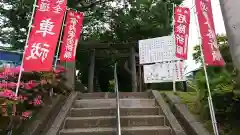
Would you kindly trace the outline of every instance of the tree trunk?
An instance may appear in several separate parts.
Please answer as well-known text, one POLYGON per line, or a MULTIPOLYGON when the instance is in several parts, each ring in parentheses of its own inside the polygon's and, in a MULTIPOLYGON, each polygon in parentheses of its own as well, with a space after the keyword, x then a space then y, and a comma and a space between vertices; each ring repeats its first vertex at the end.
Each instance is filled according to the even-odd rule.
POLYGON ((90 57, 89 69, 88 78, 88 92, 92 93, 93 91, 94 93, 94 78, 95 64, 95 50, 91 50, 90 57))
POLYGON ((133 46, 131 49, 131 64, 132 78, 132 90, 133 92, 137 92, 137 79, 136 66, 135 53, 135 49, 133 46))

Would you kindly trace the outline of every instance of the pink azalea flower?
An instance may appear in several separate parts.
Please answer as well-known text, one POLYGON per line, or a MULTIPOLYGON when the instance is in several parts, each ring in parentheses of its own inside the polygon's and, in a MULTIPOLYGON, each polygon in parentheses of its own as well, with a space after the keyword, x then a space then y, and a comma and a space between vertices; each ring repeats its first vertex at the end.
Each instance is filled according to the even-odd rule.
POLYGON ((18 66, 12 69, 12 71, 16 72, 14 73, 19 73, 21 68, 21 66, 18 66))
POLYGON ((25 83, 21 82, 20 81, 20 86, 23 87, 25 86, 25 83))
POLYGON ((20 101, 24 101, 28 99, 28 97, 21 95, 20 94, 18 98, 20 101))
POLYGON ((33 87, 31 85, 27 84, 26 83, 23 87, 28 90, 32 89, 33 87))
POLYGON ((23 96, 23 100, 28 100, 28 97, 27 96, 23 96))
POLYGON ((28 90, 29 90, 39 85, 39 83, 37 82, 35 82, 32 80, 27 83, 25 83, 23 87, 28 90))
POLYGON ((3 82, 1 83, 0 84, 0 88, 11 89, 16 88, 17 84, 14 82, 3 82))
POLYGON ((5 89, 4 91, 0 92, 0 97, 9 98, 7 99, 14 100, 18 100, 18 98, 12 90, 5 89))
POLYGON ((41 97, 36 97, 33 101, 33 105, 36 106, 38 106, 42 104, 42 102, 41 97))
POLYGON ((57 67, 58 69, 65 70, 65 67, 61 65, 57 65, 57 67))
POLYGON ((7 76, 2 73, 0 73, 0 78, 3 79, 7 78, 7 76))
POLYGON ((56 73, 57 74, 61 72, 61 71, 57 69, 53 71, 55 72, 53 73, 56 73))
POLYGON ((12 72, 11 68, 5 68, 3 73, 2 71, 2 74, 6 75, 10 75, 10 76, 14 75, 14 72, 12 72))
POLYGON ((19 73, 20 71, 20 66, 16 67, 7 67, 3 69, 5 70, 1 73, 0 77, 1 75, 1 78, 5 77, 6 79, 6 76, 13 76, 19 73))
POLYGON ((16 94, 11 90, 9 90, 5 89, 3 95, 7 97, 11 97, 16 94))
POLYGON ((27 119, 32 117, 32 112, 30 111, 26 111, 22 113, 22 115, 23 119, 27 119))
POLYGON ((0 84, 0 88, 7 88, 7 82, 3 82, 1 83, 0 84))
POLYGON ((33 87, 37 87, 40 83, 32 80, 33 81, 29 81, 32 83, 30 83, 33 87))
POLYGON ((4 92, 0 92, 0 97, 4 97, 4 92))
POLYGON ((12 82, 10 82, 6 85, 10 88, 16 88, 17 84, 18 83, 12 82))
POLYGON ((64 71, 65 71, 65 67, 64 66, 58 65, 54 71, 53 69, 54 73, 60 73, 64 71))

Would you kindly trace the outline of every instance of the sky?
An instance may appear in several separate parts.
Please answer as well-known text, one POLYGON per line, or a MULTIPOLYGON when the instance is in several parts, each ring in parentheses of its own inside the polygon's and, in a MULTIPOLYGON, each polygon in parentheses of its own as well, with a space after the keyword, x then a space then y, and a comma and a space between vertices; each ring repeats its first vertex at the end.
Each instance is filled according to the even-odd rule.
MULTIPOLYGON (((194 20, 195 18, 194 13, 195 3, 194 1, 196 0, 186 0, 183 2, 183 6, 187 7, 191 9, 190 23, 189 38, 188 59, 186 62, 187 68, 187 72, 188 72, 198 67, 200 66, 194 62, 192 55, 194 51, 193 50, 194 46, 198 44, 199 43, 198 39, 199 35, 198 37, 197 27, 194 20)), ((225 34, 225 28, 222 16, 221 8, 220 7, 219 0, 211 0, 212 4, 213 16, 214 20, 215 28, 217 34, 225 34)))

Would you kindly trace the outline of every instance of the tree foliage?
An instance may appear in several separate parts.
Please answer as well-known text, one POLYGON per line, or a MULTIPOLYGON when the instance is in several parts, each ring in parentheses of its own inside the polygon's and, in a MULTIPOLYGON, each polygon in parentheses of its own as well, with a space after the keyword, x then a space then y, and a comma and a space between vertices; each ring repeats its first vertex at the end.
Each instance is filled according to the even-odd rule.
MULTIPOLYGON (((178 2, 173 1, 167 2, 163 0, 125 0, 125 2, 121 2, 120 0, 68 0, 68 7, 77 10, 81 11, 85 13, 84 26, 82 37, 85 40, 125 41, 135 41, 142 38, 160 36, 169 34, 171 30, 169 23, 171 23, 171 15, 172 7, 170 2, 174 2, 180 4, 179 0, 178 2)), ((26 37, 27 31, 29 24, 28 24, 31 16, 32 6, 35 0, 5 0, 0 3, 0 12, 2 23, 1 25, 0 42, 12 44, 14 48, 21 48, 22 50, 26 37)))
MULTIPOLYGON (((132 45, 136 45, 137 41, 141 39, 163 36, 169 35, 172 30, 171 23, 172 25, 172 15, 173 7, 172 2, 178 5, 182 2, 178 0, 110 0, 68 0, 68 7, 85 13, 84 22, 84 26, 79 47, 77 51, 77 67, 82 74, 82 82, 86 84, 87 80, 90 50, 86 50, 85 52, 81 51, 81 41, 99 41, 107 43, 128 43, 132 45)), ((12 44, 14 49, 23 49, 28 27, 28 22, 31 15, 32 5, 35 0, 4 0, 0 5, 0 10, 1 20, 4 20, 0 27, 0 42, 12 44)), ((114 48, 105 51, 109 53, 114 52, 112 55, 108 55, 109 57, 96 61, 96 74, 100 76, 105 76, 107 83, 112 78, 113 72, 112 65, 117 59, 118 52, 114 48), (105 73, 104 75, 100 74, 105 73)), ((129 78, 127 71, 125 77, 129 78)), ((127 59, 121 59, 121 61, 125 61, 127 59)))
MULTIPOLYGON (((235 86, 234 78, 237 74, 235 69, 232 63, 232 59, 230 53, 226 35, 218 35, 217 39, 221 53, 226 63, 227 64, 223 67, 213 67, 207 66, 207 70, 210 87, 214 106, 217 119, 220 124, 224 124, 227 122, 231 127, 235 127, 236 121, 235 119, 239 118, 238 114, 240 111, 239 104, 240 106, 240 97, 236 95, 233 91, 236 87, 235 86)), ((205 75, 203 69, 202 69, 196 74, 195 83, 196 84, 198 91, 198 101, 200 109, 200 113, 204 119, 210 119, 208 101, 207 96, 208 98, 208 93, 206 83, 205 75)), ((196 46, 195 48, 195 52, 193 55, 195 61, 198 62, 202 62, 201 57, 200 46, 196 46)), ((230 131, 222 131, 225 132, 225 133, 230 131)))

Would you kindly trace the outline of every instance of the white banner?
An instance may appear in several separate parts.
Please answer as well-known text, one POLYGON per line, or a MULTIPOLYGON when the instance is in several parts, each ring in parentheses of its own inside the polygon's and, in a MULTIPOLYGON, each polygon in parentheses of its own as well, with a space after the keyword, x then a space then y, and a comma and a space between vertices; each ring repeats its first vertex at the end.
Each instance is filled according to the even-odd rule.
POLYGON ((154 63, 159 62, 170 61, 177 60, 181 60, 177 58, 176 57, 176 47, 172 34, 171 36, 167 36, 154 38, 151 39, 139 40, 139 56, 140 64, 154 63))
POLYGON ((173 82, 173 78, 176 82, 179 81, 185 81, 186 79, 185 75, 184 74, 184 62, 182 61, 175 61, 170 62, 166 62, 149 65, 145 65, 143 66, 144 70, 144 82, 147 83, 152 83, 169 82, 173 82))

